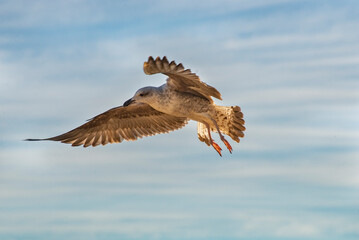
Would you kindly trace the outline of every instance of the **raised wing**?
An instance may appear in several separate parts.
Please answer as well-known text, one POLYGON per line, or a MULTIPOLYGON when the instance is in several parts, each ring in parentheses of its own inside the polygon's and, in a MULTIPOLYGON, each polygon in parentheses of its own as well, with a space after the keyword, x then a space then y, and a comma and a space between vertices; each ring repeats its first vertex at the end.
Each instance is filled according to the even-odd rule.
POLYGON ((78 146, 82 145, 85 147, 91 146, 96 146, 100 144, 104 145, 108 143, 116 143, 124 141, 122 140, 133 141, 145 136, 149 136, 157 134, 170 132, 181 128, 187 124, 187 118, 182 118, 169 115, 158 111, 146 104, 135 104, 124 107, 124 106, 113 108, 93 118, 81 126, 61 135, 44 139, 26 139, 32 141, 45 140, 60 141, 64 143, 69 143, 73 146, 78 146))
POLYGON ((184 69, 183 64, 176 64, 173 60, 170 64, 165 56, 162 58, 158 57, 154 61, 153 57, 149 57, 148 61, 144 63, 144 72, 149 75, 160 73, 167 75, 170 79, 167 79, 167 85, 178 91, 191 93, 198 96, 205 98, 212 102, 211 96, 218 99, 222 99, 220 93, 213 87, 208 85, 200 80, 198 76, 189 69, 184 69))

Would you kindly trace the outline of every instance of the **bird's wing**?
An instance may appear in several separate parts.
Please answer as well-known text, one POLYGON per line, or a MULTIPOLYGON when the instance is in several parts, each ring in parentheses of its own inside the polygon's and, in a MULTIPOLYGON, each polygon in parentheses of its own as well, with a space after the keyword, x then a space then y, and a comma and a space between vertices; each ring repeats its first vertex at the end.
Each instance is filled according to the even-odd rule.
POLYGON ((91 119, 86 123, 81 126, 61 135, 45 139, 26 139, 29 140, 47 140, 60 141, 64 143, 69 143, 73 146, 78 146, 82 145, 85 147, 91 146, 96 146, 100 144, 104 145, 110 143, 122 142, 124 140, 133 141, 143 137, 173 131, 181 128, 187 124, 187 118, 176 117, 158 111, 146 104, 140 103, 124 107, 124 106, 113 108, 91 119))
POLYGON ((205 98, 212 102, 211 96, 221 100, 221 94, 213 87, 208 85, 201 81, 199 77, 189 69, 184 69, 183 64, 176 64, 173 60, 170 64, 165 56, 164 58, 157 57, 154 61, 153 57, 149 57, 148 61, 144 63, 143 69, 146 74, 150 75, 158 73, 164 74, 168 76, 167 83, 168 86, 178 91, 191 93, 198 96, 205 98))

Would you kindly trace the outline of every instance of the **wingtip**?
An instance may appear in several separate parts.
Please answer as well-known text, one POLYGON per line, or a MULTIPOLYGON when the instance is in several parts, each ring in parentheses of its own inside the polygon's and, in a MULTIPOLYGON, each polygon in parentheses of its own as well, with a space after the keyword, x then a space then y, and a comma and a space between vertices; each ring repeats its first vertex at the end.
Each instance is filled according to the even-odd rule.
POLYGON ((152 56, 149 56, 148 60, 143 64, 143 69, 145 74, 150 75, 155 74, 161 72, 161 70, 163 67, 163 65, 168 65, 168 60, 166 56, 164 56, 161 60, 161 57, 157 56, 155 60, 152 56))
POLYGON ((154 61, 154 58, 151 56, 148 57, 148 62, 153 61, 154 61))
POLYGON ((23 141, 41 141, 45 139, 43 139, 23 139, 23 141))
POLYGON ((162 57, 162 60, 160 56, 157 56, 155 60, 153 56, 149 56, 147 61, 145 63, 149 64, 149 63, 157 61, 168 61, 167 57, 165 56, 162 57))
POLYGON ((151 70, 152 70, 151 67, 154 63, 155 61, 153 57, 151 56, 150 55, 148 59, 145 63, 144 61, 143 68, 143 70, 145 74, 149 75, 153 74, 151 70))

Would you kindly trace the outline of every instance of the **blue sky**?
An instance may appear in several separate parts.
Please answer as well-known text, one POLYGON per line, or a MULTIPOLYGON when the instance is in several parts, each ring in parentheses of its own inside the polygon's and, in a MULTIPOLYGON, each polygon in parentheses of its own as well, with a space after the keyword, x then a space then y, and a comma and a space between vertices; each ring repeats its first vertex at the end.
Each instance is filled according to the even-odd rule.
POLYGON ((359 5, 357 1, 288 1, 284 0, 232 1, 0 1, 0 239, 267 239, 359 239, 359 233, 359 35, 359 5), (223 101, 216 101, 217 105, 241 105, 246 121, 246 136, 239 144, 232 142, 233 154, 224 151, 223 158, 197 139, 196 124, 192 122, 182 130, 135 141, 83 149, 53 142, 23 142, 22 139, 49 137, 68 131, 110 108, 121 105, 139 88, 147 85, 158 86, 164 83, 164 76, 146 76, 141 69, 149 55, 162 56, 181 62, 222 93, 223 101))

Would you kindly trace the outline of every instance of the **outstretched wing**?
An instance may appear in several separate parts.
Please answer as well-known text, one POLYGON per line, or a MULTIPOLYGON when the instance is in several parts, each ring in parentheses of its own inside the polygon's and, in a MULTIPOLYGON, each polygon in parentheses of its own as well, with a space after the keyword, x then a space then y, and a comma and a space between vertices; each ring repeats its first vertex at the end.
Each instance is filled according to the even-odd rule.
POLYGON ((170 64, 165 56, 162 58, 158 57, 154 61, 153 57, 149 57, 148 61, 144 63, 144 72, 149 75, 160 73, 167 75, 169 77, 167 80, 167 85, 174 89, 178 91, 190 93, 207 99, 212 102, 211 96, 221 100, 221 94, 213 87, 208 85, 201 81, 198 76, 189 69, 184 69, 183 64, 176 64, 173 60, 170 64))
POLYGON ((133 104, 125 107, 123 106, 111 109, 93 118, 81 126, 61 135, 44 139, 26 139, 29 141, 45 140, 60 141, 64 143, 69 143, 73 146, 78 146, 82 145, 85 147, 91 146, 96 146, 100 144, 104 145, 108 143, 116 143, 124 141, 122 140, 133 141, 145 136, 149 136, 157 134, 170 132, 181 128, 187 124, 187 118, 176 117, 158 111, 146 104, 140 103, 138 104, 133 104))

